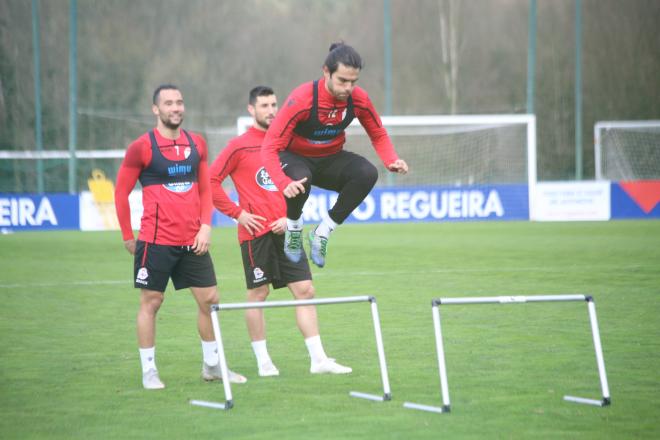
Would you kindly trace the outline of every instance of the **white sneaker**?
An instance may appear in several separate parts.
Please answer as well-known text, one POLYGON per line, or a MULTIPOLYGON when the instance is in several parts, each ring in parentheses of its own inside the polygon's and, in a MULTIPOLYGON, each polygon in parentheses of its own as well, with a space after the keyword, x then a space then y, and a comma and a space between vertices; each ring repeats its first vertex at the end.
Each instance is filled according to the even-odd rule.
MULTIPOLYGON (((222 381, 221 369, 219 363, 213 366, 209 366, 204 361, 201 374, 202 378, 206 381, 212 381, 217 380, 222 381)), ((228 369, 228 375, 230 383, 242 384, 247 382, 247 378, 240 374, 232 371, 228 369)))
POLYGON ((152 368, 147 371, 143 373, 142 383, 144 388, 150 390, 160 389, 164 389, 165 385, 161 381, 157 370, 152 368))
POLYGON ((328 238, 323 236, 317 235, 316 230, 310 231, 308 236, 310 249, 310 255, 313 262, 316 265, 320 268, 324 267, 325 263, 325 259, 327 251, 328 238))
POLYGON ((326 358, 324 361, 316 363, 317 362, 312 362, 310 369, 311 374, 322 374, 326 373, 335 374, 347 374, 352 372, 351 368, 337 363, 334 359, 330 358, 326 358))
POLYGON ((272 363, 272 360, 261 365, 259 365, 259 376, 264 377, 279 376, 279 371, 276 366, 272 363))

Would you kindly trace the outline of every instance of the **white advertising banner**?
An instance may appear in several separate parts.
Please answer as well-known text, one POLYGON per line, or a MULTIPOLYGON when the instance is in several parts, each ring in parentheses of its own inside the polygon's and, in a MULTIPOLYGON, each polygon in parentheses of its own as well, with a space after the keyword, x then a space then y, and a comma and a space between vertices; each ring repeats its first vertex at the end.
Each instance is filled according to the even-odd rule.
POLYGON ((605 221, 610 219, 611 213, 610 181, 590 181, 588 182, 546 182, 537 184, 535 190, 534 206, 535 220, 542 221, 605 221))
MULTIPOLYGON (((79 196, 80 204, 80 229, 84 231, 117 230, 119 229, 114 202, 100 200, 89 191, 82 191, 79 196)), ((131 211, 131 225, 134 230, 138 230, 140 226, 140 221, 142 214, 141 191, 134 191, 129 195, 129 200, 131 211)))

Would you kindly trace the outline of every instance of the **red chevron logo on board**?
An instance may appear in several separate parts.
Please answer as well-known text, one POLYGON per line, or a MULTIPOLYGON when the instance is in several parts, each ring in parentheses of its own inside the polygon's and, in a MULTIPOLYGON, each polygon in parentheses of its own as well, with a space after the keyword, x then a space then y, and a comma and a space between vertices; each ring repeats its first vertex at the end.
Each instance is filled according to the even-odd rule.
POLYGON ((622 181, 618 183, 621 187, 636 204, 648 215, 660 201, 660 180, 642 180, 640 181, 630 181, 626 182, 622 181))

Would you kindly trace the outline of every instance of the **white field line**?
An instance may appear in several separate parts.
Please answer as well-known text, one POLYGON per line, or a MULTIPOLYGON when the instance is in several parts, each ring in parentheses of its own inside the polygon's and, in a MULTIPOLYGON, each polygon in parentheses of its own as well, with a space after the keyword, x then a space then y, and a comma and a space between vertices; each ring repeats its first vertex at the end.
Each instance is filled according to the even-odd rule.
MULTIPOLYGON (((313 277, 335 276, 340 275, 344 277, 357 276, 361 277, 368 276, 380 277, 407 276, 425 274, 462 274, 485 273, 508 273, 531 272, 554 273, 564 273, 574 271, 584 272, 595 271, 629 271, 633 269, 642 269, 648 267, 644 265, 613 266, 580 266, 567 267, 530 267, 496 268, 469 268, 410 270, 371 271, 319 270, 313 271, 313 277)), ((44 287, 94 286, 99 285, 125 285, 132 288, 132 282, 130 278, 121 280, 96 280, 40 283, 0 283, 0 289, 44 287)), ((239 276, 220 275, 219 280, 243 278, 239 276)))
POLYGON ((507 273, 530 272, 557 273, 564 273, 574 271, 584 272, 589 271, 626 271, 647 268, 643 265, 633 265, 623 266, 619 265, 613 266, 584 266, 583 265, 570 267, 517 267, 501 268, 470 268, 407 270, 373 271, 325 271, 321 272, 317 271, 313 273, 314 278, 324 275, 337 275, 338 273, 344 276, 400 276, 426 274, 434 274, 489 273, 507 273))

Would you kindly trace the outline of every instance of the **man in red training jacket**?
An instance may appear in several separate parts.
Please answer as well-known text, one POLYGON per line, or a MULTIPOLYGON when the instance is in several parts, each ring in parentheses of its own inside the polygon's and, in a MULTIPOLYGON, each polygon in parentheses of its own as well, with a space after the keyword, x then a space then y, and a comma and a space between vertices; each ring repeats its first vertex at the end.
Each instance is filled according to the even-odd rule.
POLYGON ((374 186, 378 176, 377 168, 363 157, 343 149, 346 138, 344 131, 356 116, 365 129, 377 154, 389 171, 404 174, 409 170, 406 162, 398 157, 377 112, 365 90, 356 86, 362 66, 361 56, 351 47, 342 43, 336 43, 331 46, 323 67, 323 79, 302 84, 292 91, 268 130, 262 146, 262 158, 266 169, 275 185, 286 197, 287 211, 287 229, 285 235, 284 252, 291 261, 296 262, 302 257, 303 227, 302 210, 312 185, 338 192, 337 201, 317 227, 309 233, 310 252, 312 261, 321 268, 325 265, 328 239, 331 232, 349 216, 354 209, 358 207, 374 186))

